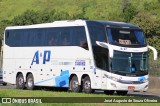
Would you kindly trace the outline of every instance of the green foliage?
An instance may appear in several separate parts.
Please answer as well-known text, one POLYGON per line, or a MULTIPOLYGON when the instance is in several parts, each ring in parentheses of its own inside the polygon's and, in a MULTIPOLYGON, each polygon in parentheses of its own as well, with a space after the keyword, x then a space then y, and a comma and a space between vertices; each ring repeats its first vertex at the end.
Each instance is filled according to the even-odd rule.
POLYGON ((84 16, 85 12, 84 8, 83 8, 81 13, 76 14, 72 16, 70 16, 67 12, 63 11, 59 11, 59 12, 55 10, 50 10, 52 11, 45 9, 47 10, 39 11, 28 10, 21 15, 17 16, 13 18, 12 23, 14 25, 26 25, 37 24, 41 23, 52 22, 58 20, 64 20, 83 18, 88 18, 84 16))
MULTIPOLYGON (((159 54, 158 54, 160 57, 160 36, 153 36, 147 39, 148 46, 149 45, 153 45, 151 46, 155 47, 159 54)), ((150 52, 150 56, 153 56, 152 52, 150 52)))
POLYGON ((136 7, 135 7, 130 3, 132 2, 128 2, 131 0, 123 0, 122 5, 121 4, 122 8, 121 6, 122 12, 121 16, 123 17, 125 22, 130 22, 138 12, 137 13, 136 7))
POLYGON ((160 67, 159 62, 160 64, 160 59, 156 60, 157 61, 153 60, 153 59, 152 57, 149 61, 149 75, 153 77, 154 76, 155 77, 159 77, 160 75, 160 67))
POLYGON ((34 24, 38 23, 37 20, 37 16, 38 16, 37 12, 36 12, 32 10, 28 10, 21 15, 17 16, 12 20, 12 24, 15 25, 23 25, 30 24, 34 24))
POLYGON ((130 22, 134 24, 135 24, 141 27, 144 31, 147 38, 150 37, 151 37, 160 33, 160 19, 159 19, 154 15, 149 12, 145 11, 141 11, 136 15, 135 15, 134 19, 130 22))
POLYGON ((0 36, 1 34, 0 39, 3 39, 3 34, 6 27, 12 23, 8 20, 3 20, 1 21, 0 22, 0 36))

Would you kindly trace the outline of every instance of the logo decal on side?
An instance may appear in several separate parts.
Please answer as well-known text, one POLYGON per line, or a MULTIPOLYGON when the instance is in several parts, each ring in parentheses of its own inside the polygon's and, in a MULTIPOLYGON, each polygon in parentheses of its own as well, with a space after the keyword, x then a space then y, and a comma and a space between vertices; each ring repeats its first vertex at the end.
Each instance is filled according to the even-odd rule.
POLYGON ((76 60, 75 62, 75 66, 85 66, 86 62, 85 64, 85 60, 76 60))
POLYGON ((45 63, 50 61, 51 53, 51 51, 47 50, 42 53, 39 53, 39 51, 36 51, 33 58, 31 65, 36 64, 40 64, 40 57, 43 57, 43 64, 47 64, 45 63))

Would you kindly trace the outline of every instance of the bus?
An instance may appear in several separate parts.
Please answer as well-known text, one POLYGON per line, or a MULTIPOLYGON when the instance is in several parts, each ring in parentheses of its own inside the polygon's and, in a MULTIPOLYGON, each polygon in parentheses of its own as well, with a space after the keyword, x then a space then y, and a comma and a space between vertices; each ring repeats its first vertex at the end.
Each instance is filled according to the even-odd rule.
POLYGON ((126 95, 130 91, 146 91, 149 85, 148 74, 148 48, 150 48, 154 51, 155 59, 157 54, 156 50, 152 47, 147 45, 143 31, 140 27, 127 23, 122 22, 118 22, 95 20, 83 20, 71 20, 55 21, 52 23, 48 23, 32 25, 20 26, 13 26, 5 28, 4 37, 3 64, 3 80, 8 83, 15 84, 17 89, 27 89, 32 90, 36 87, 40 86, 49 87, 59 87, 66 88, 73 92, 80 92, 91 93, 95 90, 102 90, 106 94, 114 95, 115 91, 118 95, 126 95))

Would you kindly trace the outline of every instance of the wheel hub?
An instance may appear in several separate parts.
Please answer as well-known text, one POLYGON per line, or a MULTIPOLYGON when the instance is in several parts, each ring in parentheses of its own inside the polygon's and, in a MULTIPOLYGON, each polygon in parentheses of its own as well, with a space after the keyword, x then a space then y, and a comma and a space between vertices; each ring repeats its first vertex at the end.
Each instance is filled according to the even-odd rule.
POLYGON ((91 85, 90 81, 86 81, 85 84, 84 88, 85 86, 85 89, 90 89, 91 85))
POLYGON ((74 88, 78 88, 78 81, 73 81, 72 87, 74 88))
POLYGON ((28 86, 31 87, 32 87, 33 83, 33 81, 30 77, 28 80, 28 86))
POLYGON ((24 82, 22 77, 20 77, 18 81, 20 86, 21 84, 22 86, 23 82, 24 82))

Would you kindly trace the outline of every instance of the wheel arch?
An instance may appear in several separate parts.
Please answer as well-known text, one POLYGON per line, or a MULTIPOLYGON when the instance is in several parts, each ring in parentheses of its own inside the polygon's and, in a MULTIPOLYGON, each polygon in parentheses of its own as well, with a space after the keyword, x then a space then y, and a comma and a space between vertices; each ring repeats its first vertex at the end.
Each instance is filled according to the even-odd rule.
POLYGON ((75 76, 78 78, 79 77, 75 74, 71 74, 69 78, 69 83, 70 81, 74 75, 75 76))
POLYGON ((83 84, 84 78, 88 76, 90 79, 91 82, 91 79, 89 75, 87 74, 83 74, 81 78, 81 84, 83 84))

